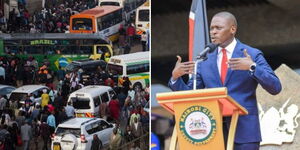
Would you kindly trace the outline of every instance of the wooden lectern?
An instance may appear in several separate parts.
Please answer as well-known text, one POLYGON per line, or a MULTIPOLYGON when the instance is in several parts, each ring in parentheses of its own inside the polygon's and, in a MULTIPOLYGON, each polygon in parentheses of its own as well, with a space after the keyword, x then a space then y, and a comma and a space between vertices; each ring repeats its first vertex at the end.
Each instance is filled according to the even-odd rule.
POLYGON ((179 142, 179 148, 186 150, 194 150, 198 149, 205 150, 225 150, 223 134, 222 122, 223 116, 232 116, 228 137, 227 146, 226 150, 233 150, 234 144, 234 139, 236 127, 239 115, 244 115, 248 114, 247 110, 230 97, 227 93, 227 89, 224 87, 220 88, 215 88, 198 90, 182 91, 165 93, 161 93, 157 94, 157 99, 159 104, 170 112, 175 115, 176 124, 173 131, 170 148, 171 150, 175 150, 177 143, 177 137, 179 142))

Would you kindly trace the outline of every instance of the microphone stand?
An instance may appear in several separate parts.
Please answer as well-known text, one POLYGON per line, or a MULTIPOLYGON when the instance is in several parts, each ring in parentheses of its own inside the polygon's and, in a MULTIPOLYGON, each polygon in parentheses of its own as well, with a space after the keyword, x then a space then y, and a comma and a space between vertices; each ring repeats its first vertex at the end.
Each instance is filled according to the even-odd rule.
POLYGON ((198 63, 200 64, 202 62, 208 59, 207 56, 208 53, 212 53, 219 45, 220 44, 215 44, 211 43, 209 44, 208 44, 204 50, 204 51, 201 52, 196 58, 196 60, 194 68, 193 81, 193 90, 196 90, 196 85, 197 69, 198 63))
POLYGON ((197 70, 198 62, 200 64, 202 62, 206 60, 207 60, 207 56, 203 56, 205 57, 200 57, 200 58, 196 60, 194 68, 193 79, 193 90, 196 90, 196 85, 197 77, 196 79, 197 75, 197 70))

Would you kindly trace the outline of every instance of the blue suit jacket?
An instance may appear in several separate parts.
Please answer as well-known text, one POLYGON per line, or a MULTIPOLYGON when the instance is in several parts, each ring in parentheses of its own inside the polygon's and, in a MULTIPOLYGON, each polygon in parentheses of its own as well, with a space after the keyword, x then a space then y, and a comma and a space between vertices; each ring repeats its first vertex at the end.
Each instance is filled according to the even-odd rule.
MULTIPOLYGON (((247 70, 234 70, 228 69, 224 85, 222 85, 217 65, 217 50, 210 54, 208 54, 208 59, 203 62, 198 64, 197 69, 197 89, 222 87, 225 86, 228 90, 228 94, 240 104, 248 110, 249 114, 245 116, 240 116, 238 122, 235 139, 235 143, 242 143, 257 142, 261 141, 261 137, 257 105, 256 94, 256 90, 258 83, 267 91, 271 94, 275 95, 281 91, 281 84, 278 78, 273 71, 266 61, 261 51, 244 44, 237 40, 237 43, 233 53, 232 58, 245 57, 243 51, 245 48, 251 57, 253 61, 255 61, 257 65, 254 73, 252 74, 247 70)), ((191 90, 193 86, 193 79, 190 79, 186 85, 180 77, 173 85, 170 80, 169 84, 170 88, 174 91, 183 90, 191 90)), ((227 122, 229 126, 229 121, 227 122)))

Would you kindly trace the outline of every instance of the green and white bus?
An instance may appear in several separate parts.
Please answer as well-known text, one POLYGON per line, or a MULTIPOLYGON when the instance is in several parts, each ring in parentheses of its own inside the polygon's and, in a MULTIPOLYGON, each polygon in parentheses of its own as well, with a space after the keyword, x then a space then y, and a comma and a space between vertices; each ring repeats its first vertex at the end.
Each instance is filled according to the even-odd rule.
POLYGON ((25 33, 19 33, 17 34, 0 34, 0 56, 10 56, 14 55, 23 59, 27 59, 27 57, 32 56, 39 62, 39 65, 41 65, 45 57, 50 61, 50 69, 54 71, 58 69, 58 66, 65 67, 69 63, 74 60, 87 59, 87 58, 94 59, 101 59, 105 60, 105 57, 113 56, 113 51, 111 42, 106 38, 98 34, 75 34, 53 33, 37 33, 33 34, 25 33))
POLYGON ((131 82, 134 88, 137 86, 139 86, 143 88, 145 88, 148 83, 149 86, 149 68, 150 68, 149 64, 150 60, 149 51, 145 52, 139 52, 128 54, 112 56, 109 61, 107 66, 108 72, 113 74, 117 74, 119 75, 118 79, 118 83, 119 85, 123 83, 123 76, 127 76, 131 82))

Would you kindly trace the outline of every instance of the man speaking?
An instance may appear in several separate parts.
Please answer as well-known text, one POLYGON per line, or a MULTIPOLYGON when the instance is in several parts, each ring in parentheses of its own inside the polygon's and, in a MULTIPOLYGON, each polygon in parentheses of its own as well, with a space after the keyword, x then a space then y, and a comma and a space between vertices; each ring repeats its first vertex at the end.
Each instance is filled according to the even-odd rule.
MULTIPOLYGON (((220 45, 212 52, 207 54, 207 59, 197 65, 196 84, 197 89, 222 87, 226 87, 230 96, 248 110, 249 114, 245 116, 240 116, 238 121, 235 138, 234 150, 258 150, 261 137, 256 96, 256 88, 259 83, 265 90, 274 95, 279 93, 281 90, 281 83, 263 56, 263 53, 259 50, 242 43, 238 39, 234 38, 237 30, 237 22, 235 16, 228 12, 220 12, 213 16, 210 27, 210 35, 212 43, 220 45)), ((186 84, 181 77, 182 75, 193 73, 195 62, 181 62, 181 57, 177 56, 178 58, 169 83, 170 88, 174 91, 183 90, 191 90, 193 86, 193 79, 190 79, 186 84)), ((231 117, 225 117, 223 120, 223 127, 224 137, 227 138, 231 117)))

